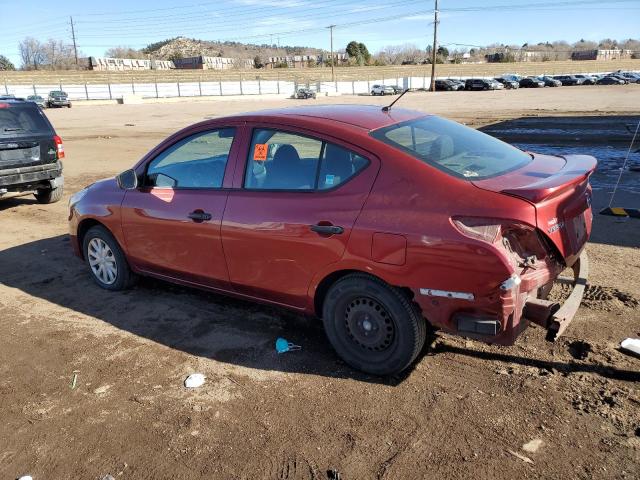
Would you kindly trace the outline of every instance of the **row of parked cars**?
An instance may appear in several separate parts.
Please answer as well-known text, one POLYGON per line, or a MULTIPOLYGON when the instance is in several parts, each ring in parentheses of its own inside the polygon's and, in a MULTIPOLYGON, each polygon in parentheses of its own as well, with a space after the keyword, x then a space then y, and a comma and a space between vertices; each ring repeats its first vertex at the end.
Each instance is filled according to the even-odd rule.
MULTIPOLYGON (((22 100, 34 103, 41 108, 60 108, 64 107, 71 108, 71 103, 66 92, 59 90, 50 91, 46 99, 39 95, 31 95, 22 100)), ((14 99, 16 98, 14 94, 8 94, 4 95, 0 95, 0 99, 14 99)))
POLYGON ((474 78, 465 80, 445 79, 436 80, 436 90, 440 91, 477 90, 493 90, 527 88, 536 88, 583 85, 619 85, 633 83, 640 83, 640 73, 619 71, 613 73, 598 75, 590 75, 582 74, 549 76, 545 75, 524 77, 513 74, 505 75, 491 79, 483 78, 474 78))

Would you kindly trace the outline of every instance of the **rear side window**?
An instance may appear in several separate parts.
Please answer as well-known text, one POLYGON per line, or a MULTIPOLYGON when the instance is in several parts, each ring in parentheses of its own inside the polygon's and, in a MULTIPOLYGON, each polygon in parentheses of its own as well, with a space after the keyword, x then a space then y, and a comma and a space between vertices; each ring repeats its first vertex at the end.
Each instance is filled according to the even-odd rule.
POLYGON ((407 153, 422 161, 442 170, 451 175, 468 180, 478 180, 493 177, 521 167, 530 162, 531 156, 512 146, 476 130, 448 120, 433 116, 429 116, 397 124, 371 132, 371 135, 379 140, 407 153))
POLYGON ((150 187, 169 188, 221 188, 225 170, 235 133, 235 128, 225 128, 196 134, 186 138, 167 148, 149 163, 145 180, 145 185, 150 187))
POLYGON ((245 176, 244 187, 250 189, 306 191, 331 189, 345 182, 369 164, 367 159, 343 147, 317 139, 297 134, 269 129, 255 129, 253 135, 245 176))
POLYGON ((19 104, 3 103, 0 100, 0 136, 16 136, 34 134, 49 134, 53 135, 52 129, 37 106, 34 104, 19 104))

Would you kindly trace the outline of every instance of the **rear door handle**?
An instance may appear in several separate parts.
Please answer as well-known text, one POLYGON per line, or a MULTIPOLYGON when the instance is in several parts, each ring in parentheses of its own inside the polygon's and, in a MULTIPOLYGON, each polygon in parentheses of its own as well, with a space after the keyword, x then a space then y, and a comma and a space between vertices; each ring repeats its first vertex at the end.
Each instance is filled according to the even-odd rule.
POLYGON ((201 223, 205 221, 208 221, 212 219, 212 215, 209 213, 205 212, 201 210, 196 210, 188 214, 188 217, 197 223, 201 223))
POLYGON ((310 227, 311 231, 321 234, 326 235, 330 235, 341 234, 344 232, 344 228, 340 226, 328 225, 311 225, 310 227))

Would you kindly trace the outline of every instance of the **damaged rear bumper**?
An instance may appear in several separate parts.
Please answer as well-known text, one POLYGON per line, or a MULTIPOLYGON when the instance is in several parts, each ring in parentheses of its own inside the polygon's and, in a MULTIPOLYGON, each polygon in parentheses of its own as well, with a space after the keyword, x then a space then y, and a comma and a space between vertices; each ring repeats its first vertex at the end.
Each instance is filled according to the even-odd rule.
POLYGON ((584 294, 588 275, 588 255, 583 251, 572 267, 573 280, 559 277, 564 267, 554 262, 542 262, 522 275, 514 275, 502 283, 499 288, 481 295, 465 294, 458 292, 442 292, 438 290, 422 289, 416 291, 416 300, 422 309, 424 315, 431 325, 448 333, 460 335, 493 344, 504 345, 513 345, 520 334, 532 323, 539 325, 547 330, 547 339, 553 341, 564 332, 576 314, 584 294), (563 303, 547 300, 548 293, 555 282, 572 283, 572 291, 563 303))
POLYGON ((541 326, 547 330, 547 340, 553 341, 564 332, 576 314, 584 295, 588 277, 588 258, 586 252, 583 251, 579 258, 572 267, 573 275, 573 279, 568 279, 560 278, 555 281, 567 281, 571 282, 573 287, 569 296, 562 304, 544 299, 536 299, 528 300, 525 304, 523 312, 523 316, 528 320, 541 326))

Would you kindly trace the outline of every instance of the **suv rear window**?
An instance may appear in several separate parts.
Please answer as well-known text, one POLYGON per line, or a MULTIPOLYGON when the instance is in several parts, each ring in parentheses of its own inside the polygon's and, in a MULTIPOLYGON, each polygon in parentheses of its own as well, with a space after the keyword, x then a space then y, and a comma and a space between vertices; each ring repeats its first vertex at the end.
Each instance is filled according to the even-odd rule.
POLYGON ((8 103, 3 103, 0 100, 0 136, 16 136, 30 134, 53 134, 52 129, 38 107, 33 103, 16 104, 8 103))
POLYGON ((512 146, 483 133, 455 122, 434 116, 429 116, 381 128, 370 133, 373 137, 400 150, 453 176, 470 180, 478 180, 494 177, 519 168, 531 161, 531 156, 512 146))

